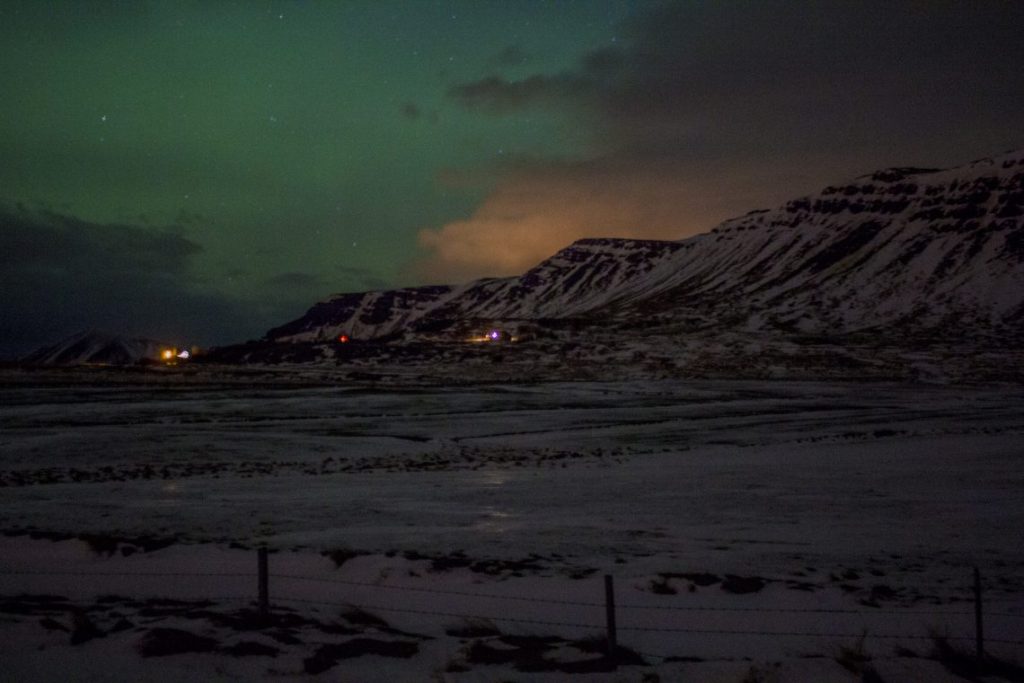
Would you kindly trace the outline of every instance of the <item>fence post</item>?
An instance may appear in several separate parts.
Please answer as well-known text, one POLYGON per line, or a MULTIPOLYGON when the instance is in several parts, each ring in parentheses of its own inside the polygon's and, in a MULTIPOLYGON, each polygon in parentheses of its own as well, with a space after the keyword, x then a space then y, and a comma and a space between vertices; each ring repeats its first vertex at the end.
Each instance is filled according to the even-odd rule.
POLYGON ((611 575, 604 575, 606 613, 607 637, 606 643, 607 647, 607 655, 610 663, 613 670, 617 668, 617 641, 615 608, 613 578, 611 575))
POLYGON ((269 598, 268 575, 268 552, 267 547, 263 546, 258 549, 258 607, 259 617, 261 621, 266 622, 269 614, 269 598))
POLYGON ((981 578, 980 571, 976 565, 973 569, 974 579, 975 624, 976 628, 976 665, 979 672, 983 670, 984 662, 984 651, 982 597, 981 578))

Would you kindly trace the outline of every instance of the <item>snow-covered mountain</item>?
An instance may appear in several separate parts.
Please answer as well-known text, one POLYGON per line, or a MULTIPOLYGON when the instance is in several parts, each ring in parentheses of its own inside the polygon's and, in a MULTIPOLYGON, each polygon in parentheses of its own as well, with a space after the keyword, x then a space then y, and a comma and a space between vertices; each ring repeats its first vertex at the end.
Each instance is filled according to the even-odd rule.
POLYGON ((370 339, 384 337, 404 328, 451 299, 459 292, 461 288, 442 285, 367 292, 338 294, 325 301, 316 304, 300 318, 273 329, 267 333, 266 338, 277 341, 324 341, 333 339, 344 333, 358 339, 370 339))
POLYGON ((532 320, 582 315, 644 287, 645 276, 670 259, 683 245, 677 242, 621 239, 581 239, 518 277, 480 280, 457 286, 434 286, 338 295, 315 305, 303 317, 267 332, 268 339, 279 341, 317 341, 333 339, 343 333, 359 339, 369 339, 440 326, 452 322, 470 320, 532 320))
POLYGON ((363 340, 444 328, 459 322, 570 319, 679 329, 680 325, 838 334, 870 330, 927 331, 943 335, 1000 333, 1024 328, 1024 154, 1022 150, 948 170, 898 168, 881 171, 765 211, 756 211, 721 224, 710 232, 677 242, 613 239, 581 239, 520 276, 464 284, 338 295, 313 307, 303 317, 268 332, 268 341, 327 341, 343 333, 363 340))
POLYGON ((688 239, 672 261, 651 274, 643 300, 633 306, 632 315, 674 317, 682 310, 699 311, 713 320, 750 329, 779 328, 811 332, 842 333, 881 328, 932 330, 937 333, 975 332, 1011 327, 1019 329, 1024 321, 1024 150, 949 170, 889 169, 789 202, 775 210, 755 212, 725 222, 707 234, 688 239))
POLYGON ((161 350, 170 346, 154 340, 139 338, 128 338, 94 330, 76 334, 53 345, 41 348, 22 358, 20 362, 31 365, 80 365, 84 364, 129 365, 144 359, 159 360, 161 350))

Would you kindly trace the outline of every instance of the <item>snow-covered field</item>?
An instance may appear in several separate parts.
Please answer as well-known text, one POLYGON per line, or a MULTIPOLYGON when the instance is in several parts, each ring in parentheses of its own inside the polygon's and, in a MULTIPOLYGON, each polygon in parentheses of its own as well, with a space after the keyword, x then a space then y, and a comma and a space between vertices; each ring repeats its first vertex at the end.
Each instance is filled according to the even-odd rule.
POLYGON ((980 569, 984 587, 986 647, 1012 680, 1023 673, 1005 662, 1024 664, 1024 391, 1017 385, 966 387, 899 384, 725 381, 598 382, 381 389, 279 382, 88 382, 4 383, 0 390, 0 625, 0 680, 280 680, 303 674, 329 680, 546 680, 857 681, 868 667, 885 681, 958 680, 959 652, 973 655, 972 565, 980 569), (622 665, 606 672, 604 574, 614 576, 622 665), (256 546, 269 545, 271 623, 255 629, 256 546))

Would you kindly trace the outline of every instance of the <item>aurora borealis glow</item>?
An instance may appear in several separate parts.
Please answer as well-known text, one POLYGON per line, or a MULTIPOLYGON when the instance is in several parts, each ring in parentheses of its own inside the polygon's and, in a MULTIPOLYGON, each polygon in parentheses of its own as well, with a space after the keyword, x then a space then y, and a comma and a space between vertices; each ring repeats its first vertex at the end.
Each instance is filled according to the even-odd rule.
POLYGON ((13 355, 87 327, 207 344, 255 337, 332 292, 515 273, 581 236, 676 238, 708 229, 718 220, 878 167, 906 163, 948 165, 1023 144, 1022 8, 1012 3, 818 3, 796 11, 791 3, 601 2, 141 2, 24 0, 0 3, 0 90, 4 93, 0 131, 0 354, 13 355))

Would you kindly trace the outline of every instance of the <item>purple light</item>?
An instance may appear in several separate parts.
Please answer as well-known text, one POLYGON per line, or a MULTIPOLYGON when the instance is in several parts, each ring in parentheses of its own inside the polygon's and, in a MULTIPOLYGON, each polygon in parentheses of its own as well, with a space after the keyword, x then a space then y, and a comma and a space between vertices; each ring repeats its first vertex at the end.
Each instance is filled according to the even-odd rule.
POLYGON ((489 333, 488 337, 492 340, 496 340, 499 339, 500 335, 499 331, 495 330, 493 330, 489 333))

